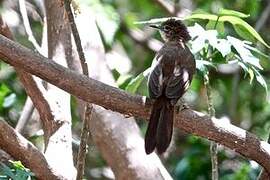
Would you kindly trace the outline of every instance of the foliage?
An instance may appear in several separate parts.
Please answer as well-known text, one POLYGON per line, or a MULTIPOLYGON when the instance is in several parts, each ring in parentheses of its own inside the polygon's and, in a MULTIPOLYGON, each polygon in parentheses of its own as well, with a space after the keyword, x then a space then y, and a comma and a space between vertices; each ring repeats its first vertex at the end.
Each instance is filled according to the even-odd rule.
POLYGON ((3 180, 7 180, 11 178, 11 179, 16 180, 35 180, 34 175, 30 170, 23 166, 23 164, 19 161, 8 161, 10 162, 10 166, 8 166, 2 163, 0 165, 0 179, 3 180))
MULTIPOLYGON (((225 9, 221 9, 218 15, 216 15, 205 13, 199 13, 193 14, 184 19, 193 21, 197 19, 205 20, 209 20, 207 27, 211 30, 206 30, 196 22, 194 26, 189 27, 189 31, 192 38, 190 45, 191 50, 195 57, 197 69, 204 75, 208 73, 208 67, 212 67, 216 68, 220 64, 228 64, 239 65, 249 77, 251 84, 254 78, 264 87, 267 93, 267 85, 263 77, 260 72, 263 68, 260 64, 259 61, 261 57, 266 58, 270 58, 252 45, 252 42, 248 41, 249 40, 255 41, 256 40, 260 42, 269 48, 270 47, 254 29, 241 18, 246 18, 250 16, 239 12, 225 9), (224 37, 220 36, 225 33, 224 22, 227 21, 232 24, 238 35, 247 39, 244 41, 228 35, 224 37), (256 52, 257 58, 255 55, 256 52)), ((138 89, 136 88, 130 89, 130 87, 138 87, 142 81, 143 77, 142 73, 128 84, 127 90, 133 92, 138 89)), ((167 20, 169 18, 160 18, 158 19, 152 19, 148 21, 137 22, 137 24, 146 24, 159 23, 167 20)))
MULTIPOLYGON (((196 13, 184 19, 189 22, 196 21, 194 25, 188 27, 192 39, 189 43, 190 48, 196 60, 196 67, 198 71, 198 75, 202 77, 209 76, 209 71, 217 71, 220 65, 235 66, 240 67, 244 73, 244 77, 248 76, 250 85, 255 80, 265 89, 266 95, 268 92, 267 84, 265 79, 262 75, 263 68, 260 62, 261 59, 269 59, 269 56, 260 51, 256 46, 255 42, 260 42, 268 48, 270 47, 252 27, 241 18, 246 18, 250 15, 231 10, 223 9, 217 15, 205 13, 196 13), (228 21, 232 25, 235 31, 240 38, 236 37, 232 35, 226 34, 226 30, 224 22, 228 21), (205 30, 200 24, 198 20, 208 20, 205 30)), ((194 144, 187 154, 183 154, 183 158, 176 164, 175 174, 177 179, 195 179, 199 177, 203 179, 208 179, 211 166, 210 162, 210 158, 208 154, 208 149, 200 145, 198 150, 194 144)), ((251 170, 249 165, 245 161, 240 169, 236 171, 232 174, 221 171, 222 179, 245 179, 256 176, 255 169, 251 170), (248 172, 253 172, 253 175, 248 172)), ((142 82, 146 82, 148 73, 141 73, 131 81, 126 87, 127 90, 133 93, 139 90, 138 88, 142 82)), ((136 24, 150 24, 163 22, 169 18, 159 18, 146 21, 136 22, 136 24)), ((147 88, 146 86, 142 86, 143 88, 147 88)))

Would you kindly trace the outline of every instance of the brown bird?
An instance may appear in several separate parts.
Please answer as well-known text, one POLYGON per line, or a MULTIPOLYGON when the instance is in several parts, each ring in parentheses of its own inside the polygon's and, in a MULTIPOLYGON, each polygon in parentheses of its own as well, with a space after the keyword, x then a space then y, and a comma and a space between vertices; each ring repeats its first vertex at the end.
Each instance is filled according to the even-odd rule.
POLYGON ((177 102, 187 90, 191 82, 196 69, 194 57, 193 56, 186 44, 191 38, 186 27, 181 21, 172 18, 158 25, 150 25, 150 27, 159 29, 165 42, 163 46, 156 55, 156 56, 152 65, 148 83, 149 97, 155 100, 153 105, 149 122, 145 137, 145 150, 147 154, 152 153, 156 148, 158 153, 161 154, 166 151, 170 143, 172 136, 174 116, 175 107, 177 102))

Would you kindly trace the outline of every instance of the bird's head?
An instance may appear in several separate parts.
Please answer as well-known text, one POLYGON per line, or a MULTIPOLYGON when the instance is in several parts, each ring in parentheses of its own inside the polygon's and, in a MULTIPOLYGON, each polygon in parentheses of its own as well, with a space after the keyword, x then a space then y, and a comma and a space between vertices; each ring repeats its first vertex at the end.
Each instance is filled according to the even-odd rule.
POLYGON ((166 21, 162 23, 159 25, 150 25, 150 27, 159 29, 162 37, 165 41, 178 41, 180 40, 185 43, 191 39, 191 38, 188 31, 186 26, 185 26, 181 20, 177 20, 173 18, 171 18, 166 21))

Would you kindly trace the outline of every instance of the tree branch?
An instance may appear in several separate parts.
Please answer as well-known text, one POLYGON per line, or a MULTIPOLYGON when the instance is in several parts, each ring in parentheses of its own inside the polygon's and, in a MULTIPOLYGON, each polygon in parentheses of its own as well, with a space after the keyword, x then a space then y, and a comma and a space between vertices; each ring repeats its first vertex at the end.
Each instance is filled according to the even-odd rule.
MULTIPOLYGON (((92 117, 90 121, 88 121, 91 135, 98 149, 107 163, 112 169, 116 179, 126 179, 127 176, 130 179, 145 179, 146 176, 149 179, 165 179, 167 180, 172 179, 164 167, 156 154, 154 152, 151 156, 147 156, 144 151, 143 138, 134 118, 129 118, 129 121, 121 114, 107 110, 96 105, 93 105, 92 117), (133 143, 126 143, 131 142, 133 143)), ((84 51, 87 57, 91 57, 87 62, 90 76, 115 87, 115 81, 106 63, 104 47, 102 43, 101 38, 96 25, 93 12, 89 11, 88 9, 84 9, 76 18, 76 24, 79 30, 84 51), (85 22, 88 22, 88 26, 85 26, 85 22)), ((89 147, 90 154, 93 148, 89 147)), ((80 61, 73 61, 73 63, 77 63, 80 61)), ((78 73, 82 70, 77 69, 78 73)), ((91 163, 90 159, 87 160, 91 163)))
MULTIPOLYGON (((31 74, 28 73, 19 68, 15 67, 15 69, 19 77, 19 78, 23 85, 29 97, 32 99, 33 103, 39 112, 40 116, 42 120, 43 128, 45 135, 45 142, 47 142, 47 137, 49 137, 56 128, 52 120, 53 118, 49 105, 44 96, 45 94, 45 90, 43 86, 39 86, 37 82, 36 82, 31 74)), ((11 40, 13 40, 14 39, 12 34, 9 28, 3 20, 1 15, 0 17, 0 33, 11 40)), ((0 54, 1 59, 5 57, 2 57, 0 54)))
MULTIPOLYGON (((77 159, 77 175, 76 179, 79 180, 83 179, 84 172, 85 166, 85 160, 87 152, 87 144, 90 133, 90 128, 88 122, 91 121, 93 108, 92 104, 86 102, 85 107, 85 111, 82 124, 82 127, 80 139, 80 145, 78 154, 77 159)), ((64 0, 64 4, 66 12, 68 16, 69 24, 71 28, 74 39, 79 57, 82 70, 82 71, 84 75, 89 76, 88 68, 82 46, 81 41, 77 27, 74 18, 71 7, 71 0, 64 0)))
POLYGON ((12 156, 17 159, 23 162, 26 166, 26 167, 30 168, 32 172, 34 172, 35 176, 39 179, 61 179, 58 175, 54 174, 56 172, 53 172, 51 168, 48 164, 44 156, 35 146, 22 136, 18 133, 11 127, 2 119, 0 117, 0 140, 1 138, 0 144, 0 148, 7 152, 12 156))
POLYGON ((19 8, 22 16, 23 22, 25 29, 27 36, 28 34, 28 39, 33 45, 38 52, 42 54, 42 49, 37 42, 35 38, 31 29, 30 24, 27 13, 26 5, 25 4, 25 0, 19 0, 19 8))
MULTIPOLYGON (((74 179, 76 176, 76 170, 73 163, 72 141, 71 120, 70 95, 52 84, 48 83, 47 88, 47 100, 50 106, 52 113, 54 116, 53 122, 59 125, 59 127, 49 139, 47 148, 45 152, 45 156, 47 160, 53 167, 56 171, 64 175, 66 179, 74 179)), ((52 0, 48 1, 44 1, 47 18, 47 31, 48 53, 48 57, 53 61, 64 66, 67 66, 67 61, 71 61, 69 60, 72 59, 72 52, 71 33, 67 19, 65 17, 65 10, 60 1, 58 0, 52 0)))
MULTIPOLYGON (((121 113, 140 117, 148 119, 152 102, 144 97, 136 95, 131 95, 124 91, 114 87, 112 87, 100 82, 79 74, 64 67, 16 43, 11 41, 0 35, 0 54, 5 57, 4 61, 14 66, 18 67, 43 79, 74 95, 87 102, 98 104, 104 107, 121 113)), ((185 109, 176 115, 174 126, 190 133, 204 137, 217 142, 243 155, 244 156, 257 162, 265 168, 268 173, 270 172, 270 146, 267 142, 261 141, 254 135, 229 123, 218 120, 198 112, 189 109, 185 109)))
POLYGON ((34 109, 34 106, 32 101, 30 97, 27 97, 26 101, 24 106, 20 117, 16 125, 16 128, 15 128, 17 132, 22 133, 23 130, 27 123, 31 117, 34 109))

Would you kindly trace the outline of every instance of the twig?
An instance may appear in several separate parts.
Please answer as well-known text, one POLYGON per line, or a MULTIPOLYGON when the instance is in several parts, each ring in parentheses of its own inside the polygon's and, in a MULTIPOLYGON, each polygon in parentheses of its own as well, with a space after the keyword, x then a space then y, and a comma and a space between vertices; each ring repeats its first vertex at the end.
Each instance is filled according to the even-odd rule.
MULTIPOLYGON (((18 67, 47 81, 75 96, 87 102, 96 104, 120 113, 148 119, 150 115, 150 111, 152 103, 150 100, 138 95, 132 95, 122 90, 105 84, 93 79, 77 73, 62 66, 51 60, 4 37, 0 35, 0 54, 4 57, 3 60, 9 64, 18 67)), ((267 172, 270 172, 270 146, 267 142, 259 140, 255 135, 248 132, 229 123, 221 121, 190 109, 187 109, 176 115, 174 126, 183 130, 219 143, 241 154, 247 158, 251 159, 257 162, 265 168, 267 172)))
MULTIPOLYGON (((215 142, 211 141, 210 146, 211 161, 212 165, 212 180, 218 180, 218 160, 217 153, 218 155, 217 144, 215 142)), ((209 79, 208 72, 204 77, 204 83, 206 87, 207 96, 208 104, 207 102, 208 108, 208 112, 210 117, 215 117, 215 110, 213 104, 212 98, 211 87, 209 83, 209 79)))
MULTIPOLYGON (((80 144, 79 151, 77 159, 77 175, 76 180, 81 180, 83 177, 85 165, 85 159, 87 151, 87 143, 90 134, 90 130, 88 122, 90 122, 93 107, 90 103, 86 103, 85 108, 85 112, 82 125, 82 128, 80 140, 80 144)), ((76 44, 77 50, 81 64, 82 69, 84 75, 89 76, 88 68, 83 50, 81 43, 81 41, 77 27, 74 18, 70 4, 71 0, 64 0, 65 9, 68 16, 69 21, 73 36, 76 44)))
POLYGON ((19 8, 22 16, 23 22, 26 32, 27 36, 28 34, 28 39, 33 45, 38 52, 42 54, 42 50, 38 43, 37 42, 35 38, 31 29, 30 23, 28 18, 27 11, 25 3, 25 0, 19 0, 19 8))
POLYGON ((22 132, 29 119, 31 118, 34 108, 33 102, 31 101, 30 97, 27 97, 26 101, 24 106, 20 117, 16 126, 15 130, 20 133, 22 132))
MULTIPOLYGON (((43 128, 45 135, 45 142, 47 142, 47 138, 57 127, 55 126, 51 120, 53 119, 49 105, 44 96, 44 91, 45 91, 44 87, 40 86, 38 86, 38 82, 34 81, 33 76, 19 68, 15 67, 15 69, 28 95, 39 112, 42 120, 43 128), (52 129, 47 128, 52 126, 52 129)), ((9 28, 5 22, 3 20, 1 15, 0 18, 0 34, 4 35, 6 37, 11 40, 15 40, 9 28)), ((1 58, 5 58, 3 57, 0 55, 1 58)))
POLYGON ((87 76, 89 75, 88 70, 88 69, 85 58, 83 51, 83 49, 81 45, 81 41, 76 24, 75 23, 74 17, 72 11, 70 4, 71 0, 64 0, 64 4, 65 6, 66 12, 68 16, 69 21, 71 29, 72 29, 72 34, 73 34, 76 45, 77 50, 79 55, 79 57, 81 64, 83 72, 83 74, 87 76))
POLYGON ((87 152, 87 143, 89 136, 90 133, 89 132, 90 130, 89 123, 92 117, 92 112, 93 108, 91 104, 89 103, 87 103, 84 117, 83 122, 81 133, 79 150, 77 158, 77 175, 76 179, 79 180, 83 179, 83 177, 85 166, 85 160, 87 152))
MULTIPOLYGON (((212 180, 218 180, 219 177, 218 172, 218 144, 215 142, 211 141, 210 144, 210 150, 212 169, 212 180)), ((204 83, 206 87, 207 98, 208 102, 207 101, 208 109, 208 113, 211 118, 214 117, 215 117, 215 111, 212 98, 212 92, 209 79, 209 73, 207 70, 207 72, 204 76, 204 83)), ((211 62, 212 60, 212 55, 215 53, 208 53, 213 51, 210 45, 209 44, 206 50, 205 56, 204 58, 209 61, 211 62)), ((215 22, 214 28, 215 30, 217 25, 220 17, 218 16, 216 21, 215 22)))

